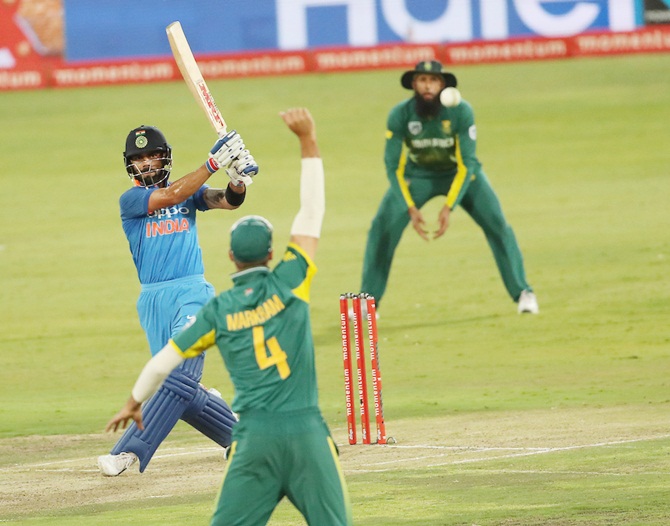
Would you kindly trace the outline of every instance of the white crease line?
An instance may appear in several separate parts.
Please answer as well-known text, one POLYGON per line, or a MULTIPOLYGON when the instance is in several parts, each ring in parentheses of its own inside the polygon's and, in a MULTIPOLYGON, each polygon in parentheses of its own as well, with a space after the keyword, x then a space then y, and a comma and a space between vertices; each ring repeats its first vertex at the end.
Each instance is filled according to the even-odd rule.
POLYGON ((621 473, 615 472, 597 471, 551 470, 516 470, 504 469, 496 470, 478 469, 478 473, 498 473, 517 474, 535 474, 558 475, 586 475, 603 476, 607 475, 617 477, 628 476, 632 474, 636 475, 655 476, 667 476, 668 472, 650 472, 646 471, 640 472, 636 471, 631 473, 621 473))
POLYGON ((475 446, 445 446, 423 445, 391 445, 387 444, 385 447, 396 449, 432 449, 455 450, 477 451, 482 450, 490 451, 495 450, 517 450, 548 449, 545 447, 538 447, 534 448, 530 447, 497 447, 475 446))
MULTIPOLYGON (((0 473, 4 472, 26 470, 40 470, 39 468, 46 468, 63 464, 76 463, 90 463, 94 466, 97 460, 97 455, 90 457, 84 457, 72 459, 66 459, 49 462, 33 464, 9 466, 0 468, 0 473)), ((155 455, 151 458, 166 458, 190 455, 197 455, 203 453, 210 453, 214 451, 219 451, 223 452, 223 448, 219 447, 212 447, 208 448, 200 448, 188 451, 183 448, 174 448, 184 452, 168 453, 164 453, 159 455, 155 455)), ((85 469, 61 468, 63 469, 42 470, 40 471, 90 471, 85 469)))
POLYGON ((474 450, 534 450, 552 450, 571 449, 591 447, 596 447, 629 443, 670 438, 669 434, 655 436, 616 441, 603 442, 592 444, 587 444, 571 446, 566 446, 557 448, 547 447, 498 447, 476 446, 447 446, 425 445, 385 445, 384 447, 391 449, 411 448, 412 449, 461 449, 465 450, 469 449, 474 450))
MULTIPOLYGON (((579 445, 548 448, 513 448, 462 446, 405 445, 385 445, 384 447, 390 449, 433 449, 471 451, 481 452, 507 450, 519 450, 523 452, 503 455, 456 460, 448 462, 427 465, 422 467, 431 467, 488 461, 527 456, 547 453, 626 444, 670 438, 670 434, 651 437, 579 445)), ((52 462, 4 467, 0 468, 0 472, 22 471, 59 465, 60 464, 87 462, 96 457, 83 457, 75 459, 66 459, 52 462)), ((195 455, 223 450, 219 447, 203 447, 188 451, 184 448, 176 448, 172 449, 181 452, 171 453, 166 452, 160 455, 155 455, 154 458, 167 458, 181 456, 195 455)), ((381 462, 364 464, 369 466, 391 464, 397 464, 402 462, 423 460, 427 458, 443 457, 448 455, 443 454, 419 457, 415 457, 411 459, 397 459, 381 462)), ((345 469, 345 471, 356 472, 377 471, 373 470, 345 469)), ((86 468, 84 471, 95 471, 86 468)), ((380 471, 388 471, 384 469, 380 471)))
MULTIPOLYGON (((23 470, 27 472, 40 473, 99 473, 100 471, 99 469, 85 468, 56 468, 52 469, 46 468, 41 469, 29 469, 23 470)), ((18 469, 15 471, 19 471, 18 469)))
MULTIPOLYGON (((455 460, 444 462, 424 465, 421 467, 434 467, 491 461, 549 453, 582 449, 626 444, 670 438, 670 434, 658 436, 616 441, 602 442, 591 444, 587 444, 570 446, 547 448, 529 448, 523 452, 504 455, 455 460)), ((408 460, 417 461, 431 458, 448 456, 446 454, 420 457, 416 457, 412 459, 396 459, 384 462, 370 463, 364 464, 371 466, 390 464, 397 464, 408 460)), ((505 448, 481 448, 477 451, 498 450, 505 448)), ((359 472, 367 471, 358 469, 352 470, 346 470, 344 471, 359 472)), ((385 469, 379 470, 367 470, 371 472, 382 471, 389 471, 385 469)), ((440 448, 440 446, 428 446, 431 448, 440 448)), ((396 448, 400 446, 386 446, 390 448, 396 448)))
POLYGON ((210 448, 202 448, 196 451, 188 451, 181 453, 155 455, 151 458, 166 458, 182 456, 195 455, 202 453, 208 453, 218 451, 223 454, 225 448, 219 447, 214 447, 210 448))

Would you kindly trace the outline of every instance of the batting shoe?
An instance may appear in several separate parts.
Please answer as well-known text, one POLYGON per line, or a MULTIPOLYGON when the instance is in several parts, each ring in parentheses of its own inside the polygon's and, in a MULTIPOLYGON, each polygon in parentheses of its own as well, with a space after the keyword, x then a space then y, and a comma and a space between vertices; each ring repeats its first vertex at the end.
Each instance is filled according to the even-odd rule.
POLYGON ((133 453, 123 452, 115 456, 111 454, 100 456, 98 458, 98 465, 102 474, 106 476, 118 476, 135 463, 139 458, 133 453))
POLYGON ((523 290, 518 300, 518 313, 520 314, 524 313, 539 314, 539 307, 536 296, 533 292, 527 290, 523 290))

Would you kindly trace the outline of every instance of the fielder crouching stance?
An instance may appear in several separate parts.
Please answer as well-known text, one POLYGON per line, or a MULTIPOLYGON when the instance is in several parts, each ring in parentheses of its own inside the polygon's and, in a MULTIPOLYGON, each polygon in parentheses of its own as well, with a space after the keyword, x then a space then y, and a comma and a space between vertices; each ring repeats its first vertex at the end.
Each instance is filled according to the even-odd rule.
MULTIPOLYGON (((143 125, 132 130, 127 137, 123 156, 127 172, 135 186, 120 196, 121 219, 142 287, 137 306, 140 322, 146 334, 152 355, 156 354, 170 338, 191 322, 197 312, 214 294, 214 288, 205 280, 203 263, 197 235, 196 212, 215 208, 231 210, 238 208, 245 201, 246 187, 259 169, 237 131, 230 132, 215 143, 206 162, 194 171, 171 183, 172 150, 162 132, 155 127, 143 125), (226 189, 211 188, 205 183, 220 167, 224 167, 230 179, 226 189)), ((213 390, 207 390, 199 384, 203 372, 204 354, 184 363, 170 374, 161 388, 144 406, 144 426, 131 425, 109 453, 98 458, 98 465, 103 475, 117 476, 139 459, 139 470, 144 471, 156 450, 180 418, 223 447, 230 446, 232 428, 236 419, 225 401, 213 390)))
POLYGON ((422 61, 414 69, 403 73, 400 80, 403 87, 413 91, 413 96, 397 104, 388 114, 384 160, 389 187, 371 224, 366 245, 360 291, 373 295, 378 309, 386 289, 396 249, 408 224, 426 241, 430 239, 421 208, 436 196, 444 197, 433 238, 439 238, 447 232, 452 212, 459 206, 475 221, 485 235, 507 293, 517 305, 517 312, 537 314, 539 310, 537 299, 526 278, 523 257, 512 227, 505 218, 500 202, 483 170, 476 153, 477 136, 473 109, 467 101, 461 100, 456 78, 437 61, 422 61), (446 97, 443 104, 443 95, 458 94, 457 98, 446 97))
POLYGON ((273 255, 271 223, 259 216, 244 216, 231 228, 230 257, 238 271, 232 276, 234 286, 211 300, 199 311, 193 324, 175 336, 143 369, 125 406, 107 425, 108 431, 133 420, 142 428, 141 402, 149 398, 174 368, 191 361, 212 345, 218 346, 235 388, 232 407, 240 416, 235 426, 223 483, 211 524, 218 526, 231 524, 255 526, 266 524, 278 503, 286 496, 304 516, 308 524, 322 526, 352 524, 347 488, 339 464, 337 450, 319 410, 314 349, 309 312, 311 282, 316 270, 313 261, 320 235, 325 206, 324 175, 312 117, 305 108, 295 108, 281 114, 286 124, 300 139, 302 162, 300 189, 300 209, 292 225, 290 242, 280 261, 272 271, 267 267, 273 255))

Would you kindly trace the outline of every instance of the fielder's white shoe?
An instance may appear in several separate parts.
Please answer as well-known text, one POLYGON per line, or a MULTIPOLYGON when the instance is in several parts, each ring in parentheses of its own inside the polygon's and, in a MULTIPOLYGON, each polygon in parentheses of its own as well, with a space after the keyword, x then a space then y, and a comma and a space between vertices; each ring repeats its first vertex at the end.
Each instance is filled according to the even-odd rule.
POLYGON ((123 452, 115 456, 111 454, 100 456, 98 458, 98 465, 102 474, 106 476, 118 476, 135 463, 139 458, 133 453, 123 452))
POLYGON ((539 314, 539 307, 536 296, 533 292, 526 290, 522 291, 518 301, 518 313, 524 313, 539 314))

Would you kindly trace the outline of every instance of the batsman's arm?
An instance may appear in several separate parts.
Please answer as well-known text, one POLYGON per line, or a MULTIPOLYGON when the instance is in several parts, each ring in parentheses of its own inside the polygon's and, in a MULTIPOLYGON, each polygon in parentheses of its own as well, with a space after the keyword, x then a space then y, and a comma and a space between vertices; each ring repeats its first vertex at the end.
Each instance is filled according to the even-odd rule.
POLYGON ((316 253, 325 211, 325 175, 317 139, 315 123, 309 111, 305 108, 293 108, 279 114, 292 132, 294 132, 300 141, 301 157, 300 202, 300 208, 294 219, 291 229, 290 241, 301 247, 309 257, 313 259, 316 253))
POLYGON ((239 186, 229 183, 225 189, 215 188, 208 188, 204 191, 203 196, 204 201, 210 209, 224 209, 233 210, 239 208, 244 201, 246 196, 246 186, 243 184, 239 186))
POLYGON ((151 213, 162 208, 173 206, 182 202, 192 195, 204 184, 205 184, 211 175, 207 168, 203 165, 169 185, 163 188, 159 188, 152 192, 148 204, 148 212, 151 213))
POLYGON ((216 142, 210 151, 207 161, 196 169, 165 187, 159 188, 152 192, 148 204, 148 213, 179 204, 194 194, 206 183, 210 176, 218 170, 220 166, 226 166, 245 150, 245 145, 239 134, 233 130, 216 142))
POLYGON ((132 390, 131 396, 123 407, 106 425, 105 431, 115 431, 120 428, 124 430, 131 419, 135 421, 139 429, 144 429, 141 411, 141 404, 148 399, 155 393, 172 370, 183 362, 184 358, 170 342, 165 347, 150 359, 144 367, 137 380, 132 390))

